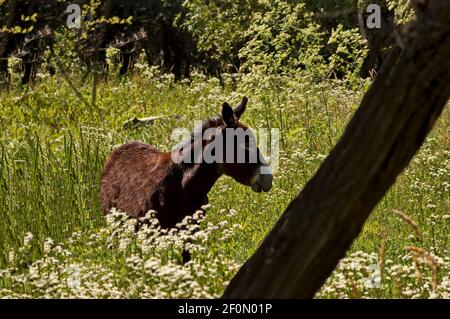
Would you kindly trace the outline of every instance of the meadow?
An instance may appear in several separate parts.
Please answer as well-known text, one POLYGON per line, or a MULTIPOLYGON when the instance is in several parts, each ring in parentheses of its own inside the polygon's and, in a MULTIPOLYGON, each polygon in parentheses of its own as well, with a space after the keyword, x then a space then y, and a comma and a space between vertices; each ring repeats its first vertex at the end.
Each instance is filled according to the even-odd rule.
MULTIPOLYGON (((351 90, 337 81, 321 80, 305 75, 294 77, 270 76, 255 74, 224 74, 221 80, 194 72, 189 80, 175 81, 173 76, 160 73, 158 69, 137 64, 139 72, 128 78, 112 78, 99 83, 93 99, 91 79, 74 76, 74 81, 85 101, 81 99, 62 77, 43 75, 31 86, 12 85, 0 95, 0 297, 70 297, 121 298, 218 297, 239 267, 255 250, 290 202, 313 175, 338 139, 359 103, 368 83, 362 83, 359 89, 351 90), (258 194, 226 177, 222 177, 212 190, 206 216, 197 214, 171 231, 160 230, 151 211, 146 217, 150 222, 138 232, 134 232, 134 220, 129 220, 117 211, 106 219, 101 212, 99 194, 101 173, 104 161, 113 148, 129 140, 141 140, 167 152, 178 142, 171 139, 173 128, 181 127, 194 128, 194 122, 218 114, 224 101, 235 104, 245 95, 250 99, 242 122, 254 128, 280 128, 280 159, 271 192, 258 194), (164 116, 146 125, 124 126, 126 120, 150 116, 164 116), (181 251, 187 242, 194 258, 186 265, 181 264, 181 251)), ((372 214, 359 237, 316 297, 321 298, 450 298, 450 130, 450 111, 447 107, 421 150, 372 214)))

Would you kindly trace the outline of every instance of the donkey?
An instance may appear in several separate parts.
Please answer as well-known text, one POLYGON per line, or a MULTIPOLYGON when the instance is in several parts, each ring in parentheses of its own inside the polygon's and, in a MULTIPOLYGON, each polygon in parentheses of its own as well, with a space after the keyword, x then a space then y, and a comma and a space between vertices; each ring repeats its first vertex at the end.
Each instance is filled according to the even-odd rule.
POLYGON ((136 218, 144 216, 148 210, 155 210, 157 218, 162 228, 172 228, 185 217, 193 214, 208 202, 207 194, 221 175, 227 175, 244 185, 250 186, 254 192, 269 191, 272 186, 272 173, 255 143, 254 137, 248 127, 239 122, 241 116, 246 108, 247 100, 245 96, 234 110, 227 102, 223 104, 220 116, 208 119, 203 122, 200 130, 194 131, 189 139, 170 152, 164 153, 147 144, 139 142, 131 142, 123 145, 112 152, 105 164, 101 182, 101 199, 103 212, 107 214, 114 207, 136 218), (234 149, 229 148, 230 136, 226 132, 239 130, 246 133, 244 139, 234 138, 231 144, 234 149), (206 154, 215 156, 216 161, 207 160, 206 154), (218 140, 226 147, 218 151, 218 140), (195 137, 199 135, 203 137, 199 142, 195 137), (202 152, 195 152, 196 146, 202 152))

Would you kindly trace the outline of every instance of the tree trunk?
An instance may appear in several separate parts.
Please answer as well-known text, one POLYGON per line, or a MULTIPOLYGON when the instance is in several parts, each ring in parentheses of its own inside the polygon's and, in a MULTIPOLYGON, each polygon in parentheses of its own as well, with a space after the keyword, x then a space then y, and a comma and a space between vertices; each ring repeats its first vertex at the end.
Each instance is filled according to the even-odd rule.
POLYGON ((370 213, 419 149, 447 102, 450 94, 450 0, 429 0, 418 2, 418 18, 409 28, 403 40, 403 47, 394 49, 371 87, 365 95, 359 107, 340 140, 315 175, 306 185, 297 198, 292 201, 280 219, 255 253, 243 266, 231 281, 224 294, 223 298, 312 298, 331 273, 357 236, 370 213))

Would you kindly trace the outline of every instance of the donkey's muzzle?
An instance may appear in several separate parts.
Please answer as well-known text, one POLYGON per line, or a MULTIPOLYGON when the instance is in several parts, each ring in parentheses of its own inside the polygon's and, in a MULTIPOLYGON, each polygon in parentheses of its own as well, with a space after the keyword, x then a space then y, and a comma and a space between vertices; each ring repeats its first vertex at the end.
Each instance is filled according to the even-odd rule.
POLYGON ((265 174, 258 174, 254 180, 252 181, 251 186, 252 190, 259 193, 260 192, 264 191, 265 192, 269 191, 272 187, 273 176, 270 172, 265 174))

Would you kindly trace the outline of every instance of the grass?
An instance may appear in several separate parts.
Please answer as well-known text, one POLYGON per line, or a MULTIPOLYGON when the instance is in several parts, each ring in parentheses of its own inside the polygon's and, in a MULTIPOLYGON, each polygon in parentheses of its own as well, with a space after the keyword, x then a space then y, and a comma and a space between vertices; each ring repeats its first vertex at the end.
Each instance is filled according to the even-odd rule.
MULTIPOLYGON (((0 266, 6 270, 0 273, 0 296, 35 296, 145 297, 218 296, 238 266, 251 255, 290 202, 312 176, 337 140, 357 107, 363 92, 351 92, 333 82, 313 82, 305 77, 290 79, 254 75, 224 76, 222 83, 217 79, 195 74, 190 81, 174 82, 173 77, 159 74, 156 69, 147 69, 130 79, 113 79, 99 84, 95 108, 83 104, 65 82, 57 77, 49 77, 31 87, 15 87, 0 93, 0 195, 0 266), (174 256, 166 257, 167 252, 148 251, 134 234, 124 234, 116 245, 111 246, 108 238, 120 232, 102 217, 99 201, 99 181, 104 160, 114 146, 136 138, 167 151, 178 142, 170 139, 172 130, 177 127, 193 128, 194 122, 218 113, 223 102, 237 103, 243 95, 249 96, 249 105, 241 121, 252 127, 280 128, 280 158, 273 189, 268 193, 258 194, 226 177, 221 178, 210 193, 211 207, 202 226, 208 238, 199 242, 190 275, 177 262, 178 244, 174 244, 174 256), (48 278, 53 273, 63 274, 72 264, 81 265, 82 273, 92 275, 88 281, 99 284, 105 279, 111 286, 85 287, 82 294, 63 289, 60 284, 70 273, 56 279, 57 285, 48 278), (122 123, 131 118, 151 115, 170 115, 146 127, 124 128, 122 123), (169 273, 183 273, 179 282, 169 284, 166 274, 145 271, 145 263, 152 260, 169 273), (169 288, 185 281, 198 282, 197 290, 169 288), (145 276, 147 288, 140 286, 131 295, 124 292, 145 276), (31 289, 37 275, 42 285, 31 289), (121 250, 120 241, 133 247, 121 250), (110 294, 92 293, 98 291, 116 291, 110 294), (200 279, 196 273, 200 271, 206 275, 200 279)), ((374 211, 346 258, 317 297, 443 297, 450 292, 449 274, 450 174, 450 111, 447 107, 421 151, 374 211), (384 267, 382 287, 372 290, 364 286, 372 264, 384 267), (405 249, 408 245, 424 249, 422 253, 405 249)), ((91 84, 78 83, 81 93, 89 100, 91 84)))

